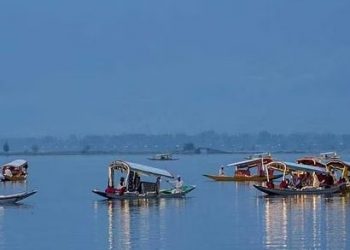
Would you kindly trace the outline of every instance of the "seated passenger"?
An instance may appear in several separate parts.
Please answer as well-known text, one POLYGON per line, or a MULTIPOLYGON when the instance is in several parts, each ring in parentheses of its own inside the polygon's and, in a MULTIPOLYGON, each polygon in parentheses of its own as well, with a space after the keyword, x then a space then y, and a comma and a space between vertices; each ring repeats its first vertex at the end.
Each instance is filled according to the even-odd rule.
POLYGON ((118 186, 116 191, 120 194, 118 195, 123 195, 126 190, 125 182, 125 178, 123 177, 122 177, 120 178, 120 182, 118 186))
POLYGON ((113 186, 109 186, 108 184, 108 186, 105 190, 106 193, 115 193, 115 188, 113 186))
POLYGON ((283 189, 285 189, 289 187, 289 179, 284 179, 286 180, 282 180, 280 184, 280 188, 283 189))
POLYGON ((11 169, 7 167, 4 172, 4 176, 7 177, 12 177, 13 175, 11 170, 9 170, 11 169))
POLYGON ((325 178, 322 182, 321 184, 326 188, 329 188, 334 185, 334 180, 330 172, 327 172, 327 174, 325 178))
POLYGON ((274 184, 272 180, 271 180, 267 182, 266 185, 268 188, 273 189, 274 189, 274 184))

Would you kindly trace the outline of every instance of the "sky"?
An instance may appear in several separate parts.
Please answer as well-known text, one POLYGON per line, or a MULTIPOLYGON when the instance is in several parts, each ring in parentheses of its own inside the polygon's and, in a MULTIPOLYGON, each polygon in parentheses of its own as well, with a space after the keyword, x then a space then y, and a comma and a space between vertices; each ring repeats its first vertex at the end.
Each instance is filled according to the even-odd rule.
POLYGON ((85 135, 102 135, 132 133, 160 134, 169 133, 184 133, 193 134, 209 130, 230 134, 266 131, 274 133, 313 132, 324 133, 350 133, 349 125, 350 65, 349 1, 329 1, 247 0, 243 1, 227 0, 218 1, 180 0, 88 1, 5 0, 0 3, 0 137, 85 135))

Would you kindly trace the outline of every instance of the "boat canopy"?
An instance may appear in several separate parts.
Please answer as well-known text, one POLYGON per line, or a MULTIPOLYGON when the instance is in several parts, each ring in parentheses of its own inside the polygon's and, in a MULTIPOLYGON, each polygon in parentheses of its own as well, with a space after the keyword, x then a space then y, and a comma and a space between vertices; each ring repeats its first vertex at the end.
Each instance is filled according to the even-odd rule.
POLYGON ((350 168, 350 163, 342 161, 340 158, 333 157, 329 158, 321 157, 304 157, 299 159, 296 161, 300 164, 310 165, 322 167, 327 168, 325 167, 330 167, 342 169, 345 167, 346 167, 350 168))
POLYGON ((281 162, 273 161, 275 162, 271 162, 266 165, 267 168, 273 168, 282 171, 284 171, 283 167, 284 168, 288 170, 311 172, 323 173, 327 173, 327 169, 325 168, 314 166, 302 164, 291 162, 281 162))
POLYGON ((255 167, 259 165, 266 164, 272 161, 272 158, 270 157, 266 158, 262 157, 264 158, 254 158, 238 162, 232 163, 225 166, 231 167, 231 166, 239 168, 255 167))
POLYGON ((22 159, 19 159, 15 160, 6 164, 5 164, 1 167, 22 167, 26 165, 27 165, 27 161, 22 159))
POLYGON ((174 178, 174 176, 166 170, 156 168, 136 163, 129 162, 118 160, 112 162, 109 167, 114 170, 115 169, 120 169, 132 171, 142 173, 148 175, 163 176, 169 178, 174 178))

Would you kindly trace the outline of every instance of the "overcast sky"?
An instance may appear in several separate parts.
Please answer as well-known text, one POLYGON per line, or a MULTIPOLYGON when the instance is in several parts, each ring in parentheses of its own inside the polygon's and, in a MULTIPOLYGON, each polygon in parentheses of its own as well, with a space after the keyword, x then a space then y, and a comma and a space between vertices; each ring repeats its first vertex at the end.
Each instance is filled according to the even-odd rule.
POLYGON ((269 131, 274 133, 307 132, 322 132, 349 133, 350 80, 350 1, 323 1, 317 0, 299 1, 275 0, 237 1, 175 0, 146 1, 95 0, 27 1, 3 0, 0 4, 0 136, 82 135, 93 134, 150 133, 154 134, 183 132, 192 134, 208 130, 231 133, 269 131))

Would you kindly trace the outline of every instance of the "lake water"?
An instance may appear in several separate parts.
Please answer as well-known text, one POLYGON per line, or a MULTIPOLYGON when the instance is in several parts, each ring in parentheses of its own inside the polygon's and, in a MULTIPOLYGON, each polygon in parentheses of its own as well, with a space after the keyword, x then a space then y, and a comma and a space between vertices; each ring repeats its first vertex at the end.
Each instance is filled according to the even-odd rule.
MULTIPOLYGON (((245 155, 179 155, 180 161, 149 161, 146 155, 125 155, 121 156, 100 155, 96 156, 34 156, 25 158, 29 161, 29 177, 26 183, 0 183, 2 194, 28 189, 38 189, 38 193, 16 205, 0 206, 0 249, 143 249, 281 249, 285 248, 306 249, 349 249, 350 195, 336 195, 331 197, 319 196, 302 196, 285 198, 281 197, 268 198, 254 188, 251 183, 223 183, 211 181, 201 175, 205 173, 217 173, 219 165, 244 159, 245 155), (105 189, 107 180, 107 164, 114 159, 121 159, 167 169, 173 173, 181 175, 187 184, 194 184, 198 187, 185 199, 176 199, 141 201, 107 201, 91 192, 93 188, 105 189)), ((296 159, 299 155, 276 155, 277 158, 290 161, 296 159)), ((0 157, 1 164, 15 158, 0 157)), ((344 156, 344 160, 349 160, 350 156, 344 156)))

